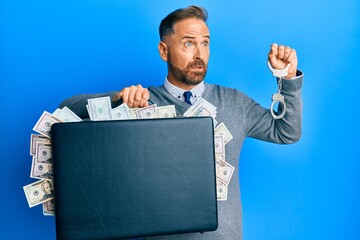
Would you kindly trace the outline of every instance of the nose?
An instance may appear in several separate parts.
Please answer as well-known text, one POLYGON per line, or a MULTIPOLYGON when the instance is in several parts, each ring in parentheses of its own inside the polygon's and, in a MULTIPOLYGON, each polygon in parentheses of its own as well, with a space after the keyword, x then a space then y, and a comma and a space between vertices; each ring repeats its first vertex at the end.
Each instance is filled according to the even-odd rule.
POLYGON ((204 48, 203 50, 201 46, 196 46, 195 49, 194 56, 194 60, 203 60, 204 58, 204 48))

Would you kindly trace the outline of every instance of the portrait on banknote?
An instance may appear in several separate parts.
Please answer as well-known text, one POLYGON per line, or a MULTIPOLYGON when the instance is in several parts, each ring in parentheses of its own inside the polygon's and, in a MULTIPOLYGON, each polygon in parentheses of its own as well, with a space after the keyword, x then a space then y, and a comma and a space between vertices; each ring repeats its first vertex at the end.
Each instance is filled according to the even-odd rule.
POLYGON ((45 182, 42 182, 41 187, 42 191, 44 192, 43 201, 47 200, 47 199, 55 197, 54 196, 54 191, 53 186, 51 182, 47 180, 43 181, 45 182))

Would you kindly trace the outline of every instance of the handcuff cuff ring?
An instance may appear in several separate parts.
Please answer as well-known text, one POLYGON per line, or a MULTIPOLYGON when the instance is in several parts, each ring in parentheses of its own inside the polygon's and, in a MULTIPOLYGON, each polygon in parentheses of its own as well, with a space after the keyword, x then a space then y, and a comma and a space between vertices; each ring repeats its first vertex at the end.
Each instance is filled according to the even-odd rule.
POLYGON ((285 114, 287 109, 286 106, 284 99, 284 96, 279 93, 274 93, 272 97, 272 103, 270 109, 270 111, 274 119, 281 119, 285 114), (276 115, 274 111, 274 108, 276 103, 278 103, 282 105, 282 112, 280 114, 276 115))
POLYGON ((269 59, 267 64, 269 68, 273 75, 273 76, 278 78, 278 93, 273 94, 272 97, 272 103, 270 109, 270 111, 274 119, 281 119, 285 114, 287 109, 286 106, 284 97, 281 93, 282 87, 282 77, 287 76, 288 74, 288 70, 291 64, 290 63, 283 69, 277 70, 279 69, 274 69, 271 65, 269 59), (276 103, 278 103, 282 105, 282 112, 278 115, 276 115, 274 111, 274 107, 276 103))

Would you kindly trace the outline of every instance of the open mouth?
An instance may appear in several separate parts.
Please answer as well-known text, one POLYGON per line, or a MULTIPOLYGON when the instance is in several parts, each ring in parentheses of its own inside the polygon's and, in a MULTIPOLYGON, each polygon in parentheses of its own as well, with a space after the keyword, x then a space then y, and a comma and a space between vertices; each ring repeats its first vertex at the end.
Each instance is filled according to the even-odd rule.
POLYGON ((201 72, 199 71, 203 72, 207 70, 206 69, 205 63, 204 63, 200 61, 195 61, 197 62, 194 62, 188 65, 188 69, 191 69, 191 71, 198 71, 201 72))
POLYGON ((203 66, 199 65, 198 66, 194 66, 190 69, 197 70, 202 70, 205 68, 203 66))

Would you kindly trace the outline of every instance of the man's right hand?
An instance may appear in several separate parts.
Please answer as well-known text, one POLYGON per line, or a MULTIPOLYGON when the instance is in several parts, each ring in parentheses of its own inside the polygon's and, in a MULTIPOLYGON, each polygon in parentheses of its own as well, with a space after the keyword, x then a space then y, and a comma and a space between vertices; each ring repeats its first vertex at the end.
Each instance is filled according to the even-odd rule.
POLYGON ((127 104, 129 108, 140 108, 145 107, 149 105, 148 102, 150 95, 150 94, 147 88, 144 88, 139 84, 136 86, 133 85, 125 88, 115 94, 112 100, 114 102, 119 101, 117 100, 122 99, 122 102, 127 104))

